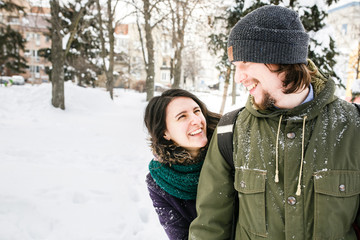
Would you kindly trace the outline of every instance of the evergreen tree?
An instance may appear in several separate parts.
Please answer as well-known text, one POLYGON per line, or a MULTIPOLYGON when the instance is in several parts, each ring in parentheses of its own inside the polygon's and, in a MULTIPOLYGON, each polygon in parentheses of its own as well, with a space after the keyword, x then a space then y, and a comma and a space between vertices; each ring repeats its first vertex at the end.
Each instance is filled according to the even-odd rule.
MULTIPOLYGON (((70 80, 74 81, 77 80, 79 86, 85 85, 94 87, 98 76, 102 70, 99 66, 98 59, 100 49, 97 35, 95 34, 97 30, 96 21, 92 11, 92 6, 90 5, 85 8, 84 17, 80 18, 77 31, 72 42, 71 41, 70 49, 65 57, 64 68, 64 80, 66 81, 70 80)), ((62 16, 61 26, 66 33, 71 25, 70 19, 74 19, 77 12, 73 12, 80 0, 76 0, 75 2, 70 2, 65 6, 59 8, 62 16)), ((43 57, 51 61, 51 48, 44 48, 39 50, 39 56, 43 57)), ((51 71, 48 72, 51 80, 51 71)), ((48 32, 52 32, 51 26, 48 32)), ((51 34, 48 35, 51 39, 51 34)))
MULTIPOLYGON (((310 44, 308 57, 316 64, 325 75, 328 75, 338 80, 337 86, 345 87, 333 69, 336 63, 335 58, 338 54, 335 48, 335 43, 334 39, 330 36, 328 36, 329 42, 328 44, 324 44, 318 39, 321 34, 321 31, 325 26, 324 20, 327 16, 327 12, 323 9, 319 9, 317 5, 309 6, 305 7, 298 5, 296 5, 298 1, 293 1, 295 5, 289 6, 298 11, 303 9, 304 14, 300 17, 305 29, 310 35, 310 44)), ((327 0, 325 3, 329 6, 334 2, 337 2, 337 0, 327 0)))
MULTIPOLYGON (((0 21, 0 74, 3 75, 5 74, 8 75, 19 73, 23 73, 25 68, 27 67, 25 58, 20 55, 24 50, 26 41, 21 34, 10 26, 0 21)), ((20 14, 20 12, 24 12, 22 7, 16 4, 11 1, 6 1, 0 0, 0 11, 4 11, 13 13, 15 12, 20 14)))
MULTIPOLYGON (((95 5, 86 7, 84 13, 84 17, 79 20, 78 30, 70 47, 70 51, 66 57, 65 64, 65 80, 73 80, 77 79, 78 85, 90 85, 94 87, 97 76, 101 72, 101 68, 97 59, 100 54, 100 44, 98 40, 97 27, 97 20, 93 13, 92 8, 95 5)), ((77 2, 82 2, 77 0, 73 3, 69 3, 68 7, 63 9, 63 15, 68 19, 72 19, 74 14, 73 8, 74 9, 77 2)), ((70 23, 64 23, 68 25, 70 23)))
POLYGON ((94 1, 90 0, 86 2, 81 1, 77 1, 77 6, 73 9, 74 13, 73 18, 71 19, 66 18, 61 10, 62 8, 60 4, 59 0, 50 0, 51 12, 51 38, 52 42, 51 51, 52 71, 51 75, 52 89, 52 105, 56 108, 60 108, 65 110, 64 78, 64 69, 66 57, 70 51, 72 42, 74 41, 75 37, 79 30, 79 21, 84 17, 84 13, 86 9, 94 3, 94 1), (64 49, 63 42, 67 42, 66 43, 65 51, 64 49))

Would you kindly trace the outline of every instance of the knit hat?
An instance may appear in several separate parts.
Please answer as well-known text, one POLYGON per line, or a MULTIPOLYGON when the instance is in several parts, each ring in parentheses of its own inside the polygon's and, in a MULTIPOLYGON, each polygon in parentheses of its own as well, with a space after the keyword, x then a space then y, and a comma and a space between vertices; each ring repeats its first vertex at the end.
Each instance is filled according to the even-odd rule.
POLYGON ((308 34, 306 33, 297 13, 294 11, 283 7, 271 5, 267 5, 259 8, 246 15, 235 25, 231 31, 228 42, 228 57, 231 62, 236 61, 241 61, 274 64, 284 64, 307 63, 307 59, 309 38, 308 34))

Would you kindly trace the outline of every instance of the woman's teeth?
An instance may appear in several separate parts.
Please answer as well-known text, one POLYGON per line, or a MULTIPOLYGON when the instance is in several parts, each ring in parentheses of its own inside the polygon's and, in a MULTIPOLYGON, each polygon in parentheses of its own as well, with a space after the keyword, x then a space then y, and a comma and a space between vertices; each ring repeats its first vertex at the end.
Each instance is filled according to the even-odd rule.
POLYGON ((202 129, 199 129, 195 131, 189 134, 192 136, 202 132, 202 129))

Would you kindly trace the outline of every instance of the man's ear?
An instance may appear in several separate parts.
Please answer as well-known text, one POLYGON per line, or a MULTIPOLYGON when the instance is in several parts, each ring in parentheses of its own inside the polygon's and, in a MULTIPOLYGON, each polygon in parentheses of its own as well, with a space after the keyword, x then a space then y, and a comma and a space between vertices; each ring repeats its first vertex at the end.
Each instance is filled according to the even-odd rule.
POLYGON ((167 130, 166 132, 165 130, 164 137, 165 139, 169 141, 171 140, 170 135, 167 130))

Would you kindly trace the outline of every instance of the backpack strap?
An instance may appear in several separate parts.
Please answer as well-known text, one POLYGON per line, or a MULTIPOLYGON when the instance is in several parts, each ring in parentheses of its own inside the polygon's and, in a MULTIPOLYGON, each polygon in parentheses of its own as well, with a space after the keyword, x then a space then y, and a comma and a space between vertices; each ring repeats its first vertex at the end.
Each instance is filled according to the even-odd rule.
MULTIPOLYGON (((221 154, 226 161, 232 168, 232 174, 234 177, 235 169, 233 159, 233 132, 238 114, 245 108, 243 107, 232 111, 224 115, 220 120, 217 127, 217 133, 218 147, 221 154)), ((236 225, 238 217, 238 211, 239 201, 237 193, 234 196, 234 207, 231 232, 230 240, 235 240, 236 230, 236 225)))
POLYGON ((222 116, 218 124, 217 129, 218 146, 220 152, 223 157, 231 167, 233 170, 234 168, 233 157, 233 132, 236 120, 239 113, 240 112, 245 108, 243 106, 242 108, 234 110, 222 116))
POLYGON ((355 103, 352 103, 355 105, 359 112, 360 114, 360 105, 355 103))

